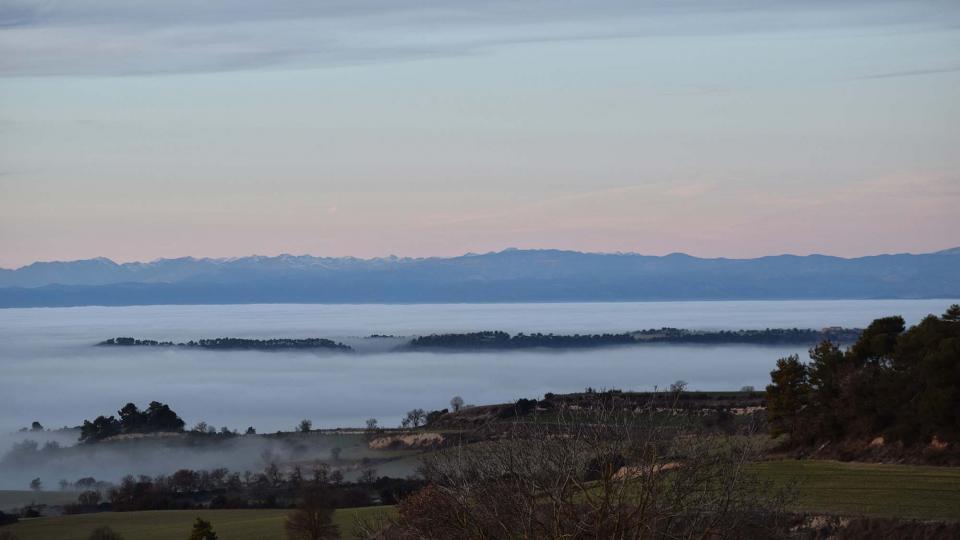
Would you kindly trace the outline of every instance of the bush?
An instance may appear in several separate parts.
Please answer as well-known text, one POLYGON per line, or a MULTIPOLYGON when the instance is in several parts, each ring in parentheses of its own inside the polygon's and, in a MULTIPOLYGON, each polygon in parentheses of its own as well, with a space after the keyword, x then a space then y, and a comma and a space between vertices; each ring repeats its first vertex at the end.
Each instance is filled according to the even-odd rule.
POLYGON ((597 398, 577 410, 559 409, 546 421, 538 421, 535 409, 528 417, 510 423, 498 438, 434 452, 424 457, 422 473, 430 485, 398 503, 396 519, 381 532, 385 538, 407 539, 420 538, 501 538, 506 530, 518 538, 770 538, 785 535, 785 497, 740 466, 758 456, 761 450, 752 438, 732 439, 720 446, 704 432, 697 416, 681 417, 657 413, 672 396, 655 397, 638 412, 633 406, 621 408, 597 398))
POLYGON ((297 509, 288 515, 285 522, 287 537, 291 540, 323 540, 340 538, 339 527, 332 522, 333 510, 329 500, 319 492, 309 491, 303 495, 297 509))
POLYGON ((123 540, 123 536, 118 533, 114 531, 109 527, 104 526, 98 528, 93 531, 88 538, 88 540, 123 540))
POLYGON ((217 540, 217 535, 214 531, 210 522, 197 517, 192 530, 189 540, 217 540))

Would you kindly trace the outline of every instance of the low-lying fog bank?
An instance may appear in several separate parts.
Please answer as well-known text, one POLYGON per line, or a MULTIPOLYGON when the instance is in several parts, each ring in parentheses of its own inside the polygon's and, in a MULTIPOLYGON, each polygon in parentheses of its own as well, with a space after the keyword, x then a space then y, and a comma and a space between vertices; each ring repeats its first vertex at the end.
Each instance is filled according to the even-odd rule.
POLYGON ((370 451, 363 433, 287 433, 283 435, 263 435, 205 436, 192 433, 161 433, 123 436, 116 440, 77 444, 78 430, 31 431, 5 435, 0 441, 4 445, 0 455, 0 489, 27 489, 33 479, 39 478, 45 490, 58 490, 61 479, 72 483, 82 478, 90 477, 115 484, 125 475, 168 475, 180 469, 207 470, 225 468, 239 472, 259 472, 270 464, 326 462, 349 478, 357 474, 361 465, 382 469, 401 477, 413 472, 412 463, 394 464, 396 456, 370 451))
POLYGON ((695 329, 821 328, 827 326, 863 327, 879 315, 902 314, 910 324, 928 313, 939 313, 949 302, 941 300, 900 301, 668 302, 588 304, 322 305, 155 306, 112 308, 0 309, 0 433, 11 432, 36 420, 49 427, 76 426, 86 417, 112 413, 120 403, 157 400, 173 404, 190 426, 199 421, 242 429, 251 424, 261 432, 288 429, 301 418, 310 418, 316 427, 359 426, 371 416, 385 425, 396 425, 405 411, 415 407, 440 408, 456 393, 474 404, 578 390, 585 387, 649 389, 685 379, 692 390, 736 389, 748 384, 762 389, 777 358, 792 353, 806 353, 803 346, 732 346, 712 347, 672 345, 569 351, 528 351, 492 354, 415 352, 400 354, 354 355, 302 352, 225 351, 93 347, 96 342, 119 334, 177 341, 206 336, 229 336, 255 338, 320 336, 362 346, 369 352, 386 352, 401 340, 389 338, 367 339, 372 334, 401 336, 495 328, 510 332, 603 333, 667 326, 695 329))
MULTIPOLYGON (((695 329, 820 328, 828 326, 862 327, 878 316, 901 314, 911 323, 956 301, 913 300, 905 301, 678 302, 674 303, 460 305, 321 305, 159 306, 119 308, 0 309, 0 455, 24 434, 5 435, 37 420, 49 428, 78 425, 85 419, 116 413, 117 407, 128 402, 145 403, 154 400, 172 404, 190 427, 200 421, 243 431, 251 425, 260 433, 291 429, 304 417, 318 427, 362 426, 365 418, 376 418, 385 426, 397 426, 405 411, 418 407, 430 410, 446 407, 451 397, 459 394, 469 403, 494 403, 553 392, 579 391, 586 387, 646 390, 684 379, 692 390, 727 390, 749 385, 763 389, 777 358, 794 353, 805 355, 805 347, 651 345, 584 350, 480 353, 388 352, 400 341, 395 338, 366 339, 371 334, 401 336, 495 328, 510 332, 603 333, 666 326, 695 329), (94 347, 99 340, 122 335, 179 341, 206 336, 229 336, 255 338, 319 336, 352 344, 362 342, 373 354, 196 350, 172 348, 94 347)), ((246 448, 246 441, 230 452, 238 462, 256 463, 263 448, 246 448)), ((173 451, 172 458, 185 460, 184 466, 205 467, 204 457, 188 458, 173 451)), ((30 432, 41 445, 46 440, 30 432)), ((134 459, 130 464, 150 468, 134 459)))
POLYGON ((559 352, 455 353, 412 352, 358 355, 234 351, 228 352, 167 349, 107 350, 85 347, 71 350, 69 354, 45 354, 6 363, 0 390, 3 431, 13 431, 36 420, 49 427, 78 426, 83 419, 116 412, 119 403, 158 401, 172 404, 190 426, 200 421, 241 430, 253 425, 260 433, 291 429, 301 419, 311 419, 318 428, 361 426, 366 418, 378 418, 383 425, 396 426, 405 412, 415 407, 442 409, 453 395, 461 395, 470 403, 495 403, 522 397, 539 397, 548 392, 574 392, 587 387, 645 389, 667 386, 678 379, 688 381, 690 389, 711 390, 737 389, 750 384, 762 389, 777 358, 792 353, 805 353, 804 347, 702 346, 653 345, 559 352))

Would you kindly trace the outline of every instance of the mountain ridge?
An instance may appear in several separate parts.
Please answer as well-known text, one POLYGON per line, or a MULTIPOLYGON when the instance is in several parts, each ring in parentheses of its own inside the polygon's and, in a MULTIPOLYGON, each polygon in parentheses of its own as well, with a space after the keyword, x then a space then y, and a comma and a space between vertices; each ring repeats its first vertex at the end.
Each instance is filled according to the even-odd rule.
POLYGON ((309 303, 577 301, 840 298, 960 298, 960 248, 924 254, 885 254, 851 258, 822 255, 774 255, 748 259, 703 258, 677 253, 657 257, 632 253, 589 253, 551 249, 530 250, 510 249, 504 251, 448 257, 384 257, 367 259, 302 255, 255 256, 219 259, 186 257, 140 262, 117 263, 105 258, 34 263, 14 270, 0 270, 0 307, 209 303, 309 303))

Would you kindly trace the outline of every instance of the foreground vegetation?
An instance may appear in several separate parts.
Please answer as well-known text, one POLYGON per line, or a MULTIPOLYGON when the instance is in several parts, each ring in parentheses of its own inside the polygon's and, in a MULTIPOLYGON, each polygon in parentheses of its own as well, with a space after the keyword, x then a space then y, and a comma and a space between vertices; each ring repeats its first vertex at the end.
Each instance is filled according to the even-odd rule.
MULTIPOLYGON (((756 463, 750 467, 761 479, 770 481, 779 486, 796 486, 796 496, 789 510, 806 513, 852 516, 880 516, 892 518, 960 521, 960 469, 903 465, 848 463, 814 460, 782 460, 756 463)), ((289 510, 216 510, 200 509, 133 512, 111 512, 21 520, 18 524, 0 529, 14 533, 22 540, 85 540, 91 531, 100 526, 108 526, 129 539, 159 540, 185 538, 194 520, 198 516, 211 522, 221 539, 264 540, 284 538, 284 520, 289 510)), ((356 518, 392 517, 395 513, 392 506, 336 510, 332 519, 346 539, 353 536, 356 518)))
MULTIPOLYGON (((130 512, 114 512, 30 519, 0 529, 14 534, 21 540, 87 540, 92 531, 103 526, 108 526, 128 540, 164 540, 188 538, 195 519, 199 517, 210 522, 219 538, 225 540, 270 540, 287 538, 284 531, 284 522, 289 510, 208 510, 204 509, 130 512)), ((393 511, 388 507, 338 509, 333 515, 333 521, 339 528, 344 538, 352 538, 356 518, 374 519, 378 516, 393 511)))

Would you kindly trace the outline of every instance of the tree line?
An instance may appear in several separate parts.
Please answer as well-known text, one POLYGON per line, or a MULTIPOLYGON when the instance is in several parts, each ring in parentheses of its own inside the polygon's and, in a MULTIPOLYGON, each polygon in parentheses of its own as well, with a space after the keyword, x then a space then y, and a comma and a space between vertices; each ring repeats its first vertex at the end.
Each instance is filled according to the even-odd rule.
POLYGON ((202 339, 176 343, 171 341, 160 341, 127 337, 118 337, 105 340, 96 345, 101 346, 132 346, 155 347, 174 347, 197 348, 217 350, 263 350, 267 351, 280 350, 327 349, 348 352, 353 350, 350 346, 324 338, 278 338, 270 339, 222 338, 202 339))
POLYGON ((261 472, 232 472, 225 468, 206 470, 181 469, 169 475, 147 476, 125 476, 118 484, 105 487, 103 483, 98 483, 81 493, 76 503, 65 508, 65 513, 84 513, 104 511, 133 511, 206 508, 216 509, 239 508, 291 508, 305 492, 322 493, 329 508, 340 508, 392 504, 423 486, 423 481, 378 476, 375 468, 366 467, 353 482, 345 481, 342 472, 319 461, 309 466, 294 465, 285 469, 272 462, 261 472))
POLYGON ((827 328, 819 331, 810 329, 783 329, 741 330, 706 332, 665 327, 626 333, 580 334, 565 335, 548 333, 518 334, 513 335, 502 331, 488 331, 465 333, 434 334, 415 338, 400 348, 410 350, 431 349, 482 350, 504 350, 538 348, 584 348, 655 343, 726 344, 813 344, 823 340, 829 340, 841 343, 851 343, 859 337, 861 329, 827 328))
POLYGON ((162 432, 183 432, 185 423, 168 405, 153 400, 145 410, 140 411, 134 403, 128 403, 118 411, 119 418, 112 416, 99 416, 92 421, 84 420, 81 430, 80 437, 81 442, 95 442, 113 436, 125 434, 140 434, 162 432))
POLYGON ((809 351, 810 362, 803 363, 796 355, 778 360, 776 369, 771 372, 772 383, 766 388, 766 404, 770 430, 773 435, 787 434, 792 445, 811 445, 820 441, 870 440, 881 435, 885 441, 898 441, 908 445, 934 441, 960 441, 960 306, 952 305, 941 317, 929 315, 909 330, 900 316, 875 319, 853 345, 844 350, 833 342, 824 341, 809 351))

